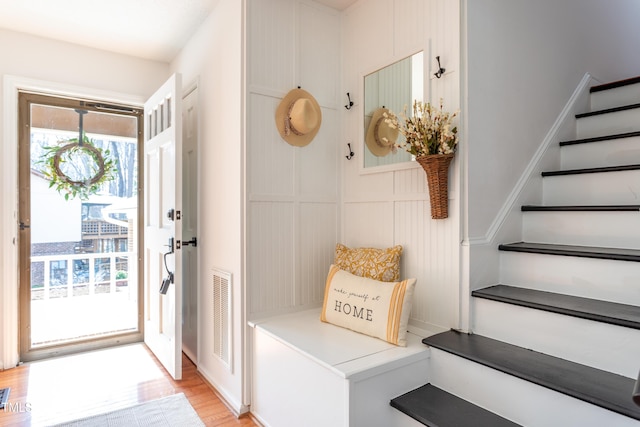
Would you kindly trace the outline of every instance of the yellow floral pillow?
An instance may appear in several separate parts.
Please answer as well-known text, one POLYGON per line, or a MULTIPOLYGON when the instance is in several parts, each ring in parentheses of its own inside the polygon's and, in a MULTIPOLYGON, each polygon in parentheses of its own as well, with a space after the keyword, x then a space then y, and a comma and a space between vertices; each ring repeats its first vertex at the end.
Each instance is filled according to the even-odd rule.
POLYGON ((386 282, 393 282, 399 280, 400 272, 400 259, 403 248, 399 245, 387 249, 365 248, 359 248, 351 249, 341 244, 337 244, 336 247, 334 263, 339 269, 347 271, 358 276, 386 282))

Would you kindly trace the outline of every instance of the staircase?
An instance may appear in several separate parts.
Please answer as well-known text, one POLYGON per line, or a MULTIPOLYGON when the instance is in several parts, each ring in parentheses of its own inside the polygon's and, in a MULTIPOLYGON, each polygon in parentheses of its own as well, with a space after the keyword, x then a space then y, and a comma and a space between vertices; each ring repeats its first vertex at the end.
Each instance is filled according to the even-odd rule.
POLYGON ((640 426, 640 408, 631 397, 640 390, 637 382, 640 363, 640 77, 592 87, 590 91, 591 111, 576 115, 576 140, 560 142, 560 169, 543 172, 543 206, 522 206, 522 242, 500 244, 500 283, 472 292, 472 334, 450 331, 426 338, 422 341, 431 348, 429 384, 392 400, 391 405, 411 417, 407 425, 474 427, 511 425, 534 426, 640 426))

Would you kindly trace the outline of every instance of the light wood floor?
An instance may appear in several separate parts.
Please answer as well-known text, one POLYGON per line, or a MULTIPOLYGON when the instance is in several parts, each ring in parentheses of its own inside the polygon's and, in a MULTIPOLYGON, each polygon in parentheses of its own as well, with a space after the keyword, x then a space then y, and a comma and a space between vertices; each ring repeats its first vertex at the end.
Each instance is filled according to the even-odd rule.
POLYGON ((206 426, 257 426, 248 415, 237 420, 198 373, 194 364, 183 354, 183 379, 175 382, 161 366, 144 344, 135 344, 76 355, 29 363, 0 373, 0 389, 10 387, 9 403, 0 413, 0 426, 47 426, 131 406, 140 403, 183 392, 206 426))

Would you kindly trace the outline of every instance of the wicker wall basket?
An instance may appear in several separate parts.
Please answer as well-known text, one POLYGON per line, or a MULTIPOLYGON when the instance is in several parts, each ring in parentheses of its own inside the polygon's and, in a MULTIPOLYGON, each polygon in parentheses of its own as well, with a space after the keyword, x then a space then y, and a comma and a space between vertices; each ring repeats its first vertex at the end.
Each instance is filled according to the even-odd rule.
POLYGON ((431 211, 431 215, 433 219, 443 219, 448 217, 448 172, 449 166, 455 154, 436 154, 416 157, 416 159, 426 172, 430 199, 431 211))

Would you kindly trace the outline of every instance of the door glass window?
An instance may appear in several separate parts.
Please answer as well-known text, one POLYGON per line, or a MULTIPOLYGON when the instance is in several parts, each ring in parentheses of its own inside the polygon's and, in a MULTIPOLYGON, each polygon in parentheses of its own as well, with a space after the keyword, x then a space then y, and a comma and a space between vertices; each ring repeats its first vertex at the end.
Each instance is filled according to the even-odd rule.
POLYGON ((29 133, 20 144, 28 146, 28 160, 21 160, 21 181, 28 181, 28 194, 21 190, 21 220, 29 222, 28 235, 21 235, 21 244, 28 243, 28 251, 21 251, 21 257, 28 253, 28 261, 20 261, 31 271, 25 294, 21 296, 22 311, 29 315, 21 317, 21 346, 21 354, 34 350, 140 331, 138 278, 138 117, 133 114, 126 115, 84 107, 80 101, 75 105, 69 100, 42 97, 29 103, 20 111, 28 113, 29 133))

